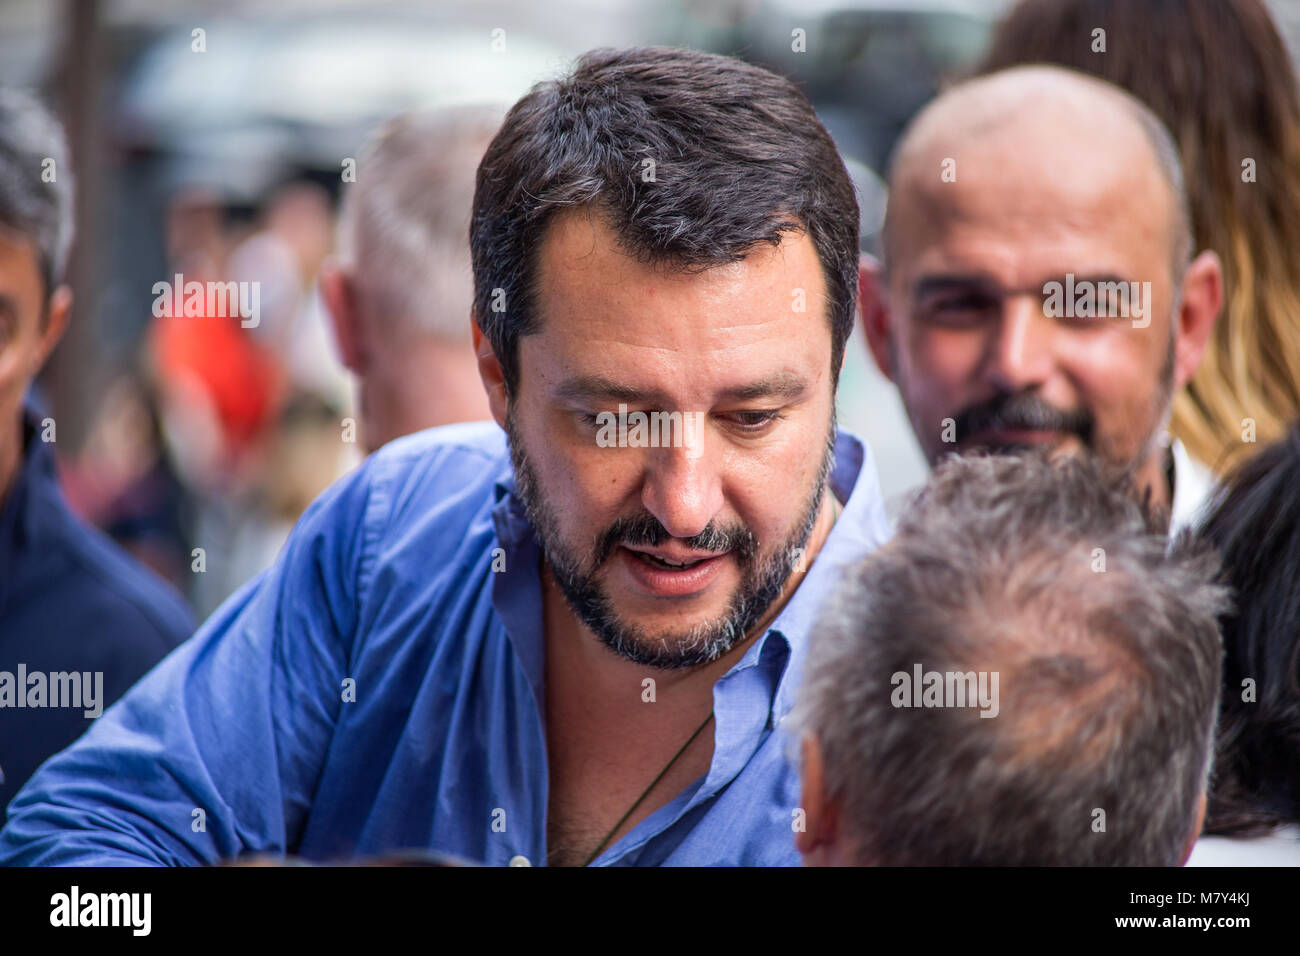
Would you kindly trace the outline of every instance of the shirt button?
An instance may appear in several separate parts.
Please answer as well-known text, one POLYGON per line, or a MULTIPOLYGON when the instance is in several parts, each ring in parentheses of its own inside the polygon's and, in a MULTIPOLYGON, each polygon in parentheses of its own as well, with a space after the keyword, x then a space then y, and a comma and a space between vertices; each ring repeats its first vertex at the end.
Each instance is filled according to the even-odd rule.
POLYGON ((528 858, 522 855, 517 855, 510 858, 508 865, 512 867, 530 867, 531 863, 528 858))

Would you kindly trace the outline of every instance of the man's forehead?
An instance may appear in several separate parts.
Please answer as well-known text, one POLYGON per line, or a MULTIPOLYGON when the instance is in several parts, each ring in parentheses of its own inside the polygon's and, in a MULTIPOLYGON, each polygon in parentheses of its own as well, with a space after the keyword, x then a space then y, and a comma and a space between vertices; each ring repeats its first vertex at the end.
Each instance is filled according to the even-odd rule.
POLYGON ((1093 235, 1097 243, 1166 255, 1174 216, 1173 198, 1146 131, 1121 96, 1082 78, 1030 70, 973 84, 935 102, 907 133, 892 170, 887 242, 891 271, 910 268, 915 256, 954 229, 977 235, 980 229, 1015 237, 1017 243, 1043 243, 1078 235, 1093 235), (972 95, 983 90, 993 101, 972 95))
POLYGON ((761 244, 749 249, 741 260, 700 266, 644 260, 628 253, 610 227, 598 217, 581 212, 566 214, 548 229, 538 260, 535 301, 539 330, 553 340, 578 339, 584 348, 598 348, 601 344, 670 351, 737 349, 781 335, 804 334, 815 326, 827 327, 828 296, 817 253, 806 233, 786 233, 779 245, 761 244))
POLYGON ((1058 229, 1029 233, 978 225, 957 224, 946 230, 938 230, 928 239, 911 246, 905 260, 890 276, 906 285, 906 292, 915 292, 924 285, 936 290, 936 279, 1003 291, 1022 290, 1063 278, 1066 274, 1155 279, 1159 276, 1144 276, 1163 261, 1158 254, 1141 249, 1141 244, 1126 240, 1104 241, 1104 236, 1084 230, 1058 229))
POLYGON ((1122 170, 1113 176, 1090 172, 1086 167, 1034 173, 1030 170, 1002 169, 991 175, 976 175, 984 171, 972 167, 965 181, 954 183, 910 182, 891 198, 890 271, 892 276, 912 275, 928 269, 984 269, 1007 277, 1056 271, 1149 269, 1168 261, 1170 209, 1165 191, 1122 170))

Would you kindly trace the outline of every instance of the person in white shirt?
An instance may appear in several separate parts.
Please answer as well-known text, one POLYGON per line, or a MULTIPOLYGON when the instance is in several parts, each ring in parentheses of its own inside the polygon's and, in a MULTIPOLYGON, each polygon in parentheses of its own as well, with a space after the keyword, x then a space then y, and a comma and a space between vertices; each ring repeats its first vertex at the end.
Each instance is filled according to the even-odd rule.
POLYGON ((1125 91, 1098 79, 1053 66, 1011 68, 955 86, 927 106, 904 133, 890 172, 890 196, 879 266, 865 256, 860 277, 861 322, 873 356, 882 372, 896 384, 921 449, 932 467, 951 452, 1045 448, 1064 454, 1090 452, 1112 470, 1130 477, 1137 491, 1181 528, 1193 522, 1211 481, 1166 434, 1174 397, 1197 370, 1223 299, 1220 261, 1213 251, 1195 253, 1178 155, 1172 139, 1151 111, 1125 91))

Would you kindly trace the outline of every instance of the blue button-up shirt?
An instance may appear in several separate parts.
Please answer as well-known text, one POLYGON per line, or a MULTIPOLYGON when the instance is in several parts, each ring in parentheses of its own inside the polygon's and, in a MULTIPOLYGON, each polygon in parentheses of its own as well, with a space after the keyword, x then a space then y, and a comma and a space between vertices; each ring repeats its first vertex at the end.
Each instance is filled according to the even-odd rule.
MULTIPOLYGON (((539 546, 516 495, 504 432, 487 422, 431 430, 390 443, 318 499, 303 516, 274 566, 236 593, 192 638, 148 675, 81 740, 44 766, 14 803, 0 842, 0 862, 15 864, 196 864, 256 853, 287 853, 319 861, 421 848, 500 866, 520 856, 537 865, 547 860, 548 777, 539 546)), ((823 548, 778 618, 714 686, 715 744, 710 771, 600 854, 594 865, 797 865, 793 834, 799 790, 790 741, 777 727, 794 702, 800 658, 820 607, 842 567, 882 543, 889 531, 869 450, 857 438, 840 431, 831 483, 845 507, 823 548)))
POLYGON ((4 808, 42 762, 84 734, 98 714, 192 633, 193 623, 184 602, 166 583, 129 557, 101 533, 82 522, 70 510, 57 483, 53 450, 42 438, 38 412, 30 406, 23 411, 21 467, 0 508, 0 826, 5 822, 4 808), (83 690, 95 698, 93 705, 84 698, 83 690), (79 686, 71 693, 70 677, 79 686))

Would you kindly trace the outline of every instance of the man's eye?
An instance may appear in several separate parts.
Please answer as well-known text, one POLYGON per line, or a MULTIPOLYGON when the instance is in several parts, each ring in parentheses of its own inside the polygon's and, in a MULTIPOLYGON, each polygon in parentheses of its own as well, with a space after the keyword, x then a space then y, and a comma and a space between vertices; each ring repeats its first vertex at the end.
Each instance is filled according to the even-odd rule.
POLYGON ((923 304, 918 311, 928 320, 941 324, 965 324, 982 320, 995 308, 996 304, 993 300, 986 296, 975 294, 968 294, 941 298, 923 304))
POLYGON ((604 427, 610 417, 603 412, 585 411, 576 412, 578 428, 583 428, 590 432, 594 432, 598 429, 604 427))
POLYGON ((760 431, 767 426, 785 417, 780 410, 765 410, 763 411, 744 411, 732 413, 730 417, 737 426, 743 431, 760 431))

